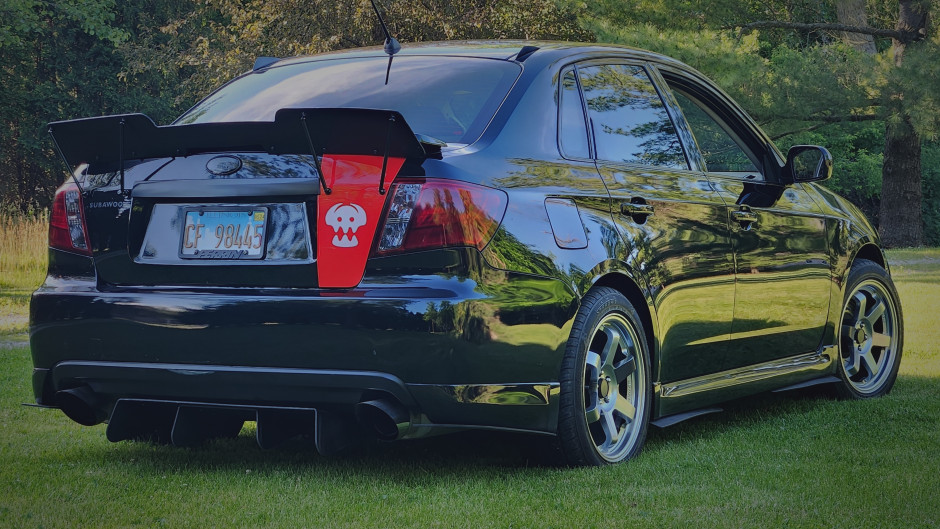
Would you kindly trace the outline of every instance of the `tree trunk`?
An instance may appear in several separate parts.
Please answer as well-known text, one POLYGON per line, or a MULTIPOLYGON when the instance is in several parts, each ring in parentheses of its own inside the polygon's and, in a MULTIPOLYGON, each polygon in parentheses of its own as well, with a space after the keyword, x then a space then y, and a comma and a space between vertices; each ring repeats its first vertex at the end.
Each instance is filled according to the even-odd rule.
POLYGON ((886 125, 886 137, 880 217, 880 234, 885 247, 910 247, 923 245, 921 169, 921 143, 918 135, 911 125, 909 119, 905 117, 903 121, 896 123, 889 119, 886 125))
MULTIPOLYGON (((887 247, 899 247, 922 246, 923 240, 921 144, 919 135, 911 124, 910 117, 899 109, 894 116, 890 116, 886 122, 886 134, 879 228, 883 244, 887 247)), ((926 8, 916 0, 901 0, 899 4, 899 16, 897 30, 926 34, 927 15, 926 8)), ((895 64, 900 67, 907 44, 896 39, 892 41, 895 64)), ((900 101, 905 96, 898 92, 893 99, 900 101)))
MULTIPOLYGON (((866 0, 838 0, 836 3, 837 21, 841 24, 859 27, 868 27, 866 4, 866 0)), ((848 45, 861 52, 872 55, 877 52, 873 35, 869 35, 851 32, 842 32, 842 40, 848 45)))

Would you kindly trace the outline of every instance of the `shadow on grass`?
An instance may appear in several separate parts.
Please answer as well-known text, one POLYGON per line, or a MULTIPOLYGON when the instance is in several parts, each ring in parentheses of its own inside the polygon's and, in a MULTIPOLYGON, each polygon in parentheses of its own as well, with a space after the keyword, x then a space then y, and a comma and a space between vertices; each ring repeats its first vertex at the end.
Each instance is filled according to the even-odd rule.
MULTIPOLYGON (((123 442, 116 445, 101 443, 80 452, 83 456, 122 466, 134 466, 134 472, 162 474, 179 470, 210 472, 250 469, 254 472, 276 472, 355 475, 383 479, 410 481, 429 474, 446 475, 502 474, 530 469, 537 472, 564 467, 564 460, 553 437, 488 431, 468 431, 416 440, 392 443, 376 443, 354 449, 337 456, 325 457, 318 454, 311 440, 297 439, 276 450, 260 450, 255 443, 253 429, 250 425, 235 439, 214 441, 195 448, 179 448, 140 442, 123 442)), ((850 402, 835 402, 823 386, 779 394, 768 393, 724 404, 725 412, 696 418, 666 429, 651 427, 644 453, 646 457, 662 457, 674 444, 731 436, 771 421, 781 421, 819 429, 820 416, 834 415, 835 420, 850 421, 849 414, 833 414, 822 410, 830 406, 851 406, 850 402)), ((925 395, 938 390, 940 379, 901 376, 900 390, 925 395)))

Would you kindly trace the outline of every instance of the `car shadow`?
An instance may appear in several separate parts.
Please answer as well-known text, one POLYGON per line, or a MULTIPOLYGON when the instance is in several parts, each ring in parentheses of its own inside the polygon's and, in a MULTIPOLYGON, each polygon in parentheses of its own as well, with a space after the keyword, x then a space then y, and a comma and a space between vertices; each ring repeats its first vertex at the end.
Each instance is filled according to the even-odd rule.
MULTIPOLYGON (((260 472, 332 473, 336 471, 380 478, 409 480, 422 473, 461 475, 467 476, 481 473, 566 468, 565 460, 555 437, 496 431, 465 431, 407 441, 366 443, 332 456, 322 456, 317 451, 311 438, 296 438, 275 449, 260 450, 255 441, 253 423, 247 423, 237 438, 211 441, 196 447, 186 448, 127 441, 116 444, 101 445, 102 452, 96 455, 119 465, 131 465, 136 471, 162 474, 183 468, 207 472, 238 469, 260 472)), ((650 427, 644 453, 648 457, 690 438, 701 440, 723 435, 778 417, 809 413, 831 400, 824 388, 810 388, 779 394, 768 393, 724 404, 725 412, 695 418, 665 429, 650 427)))

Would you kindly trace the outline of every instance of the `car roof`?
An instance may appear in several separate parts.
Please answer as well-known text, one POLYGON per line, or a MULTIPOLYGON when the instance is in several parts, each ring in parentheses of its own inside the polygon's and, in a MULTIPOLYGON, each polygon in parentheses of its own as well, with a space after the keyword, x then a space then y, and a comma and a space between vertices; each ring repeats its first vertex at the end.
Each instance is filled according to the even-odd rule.
MULTIPOLYGON (((472 41, 446 41, 403 43, 402 48, 395 56, 445 56, 508 60, 514 60, 524 47, 534 47, 537 51, 531 55, 553 60, 568 56, 627 56, 649 61, 671 64, 684 69, 690 69, 687 65, 664 55, 632 47, 608 44, 562 42, 550 41, 495 40, 476 40, 472 41)), ((279 66, 320 60, 369 57, 386 57, 382 46, 372 46, 327 52, 320 54, 287 58, 274 62, 269 66, 279 66)))

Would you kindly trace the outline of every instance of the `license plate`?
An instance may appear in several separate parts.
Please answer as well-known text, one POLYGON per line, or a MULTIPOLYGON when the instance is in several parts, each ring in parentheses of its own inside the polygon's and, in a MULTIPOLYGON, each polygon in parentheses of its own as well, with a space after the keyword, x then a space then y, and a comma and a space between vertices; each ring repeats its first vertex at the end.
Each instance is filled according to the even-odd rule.
POLYGON ((184 222, 180 236, 180 257, 188 259, 217 259, 221 260, 262 259, 264 255, 265 241, 265 228, 268 215, 267 207, 246 207, 244 208, 201 208, 184 210, 184 222))

